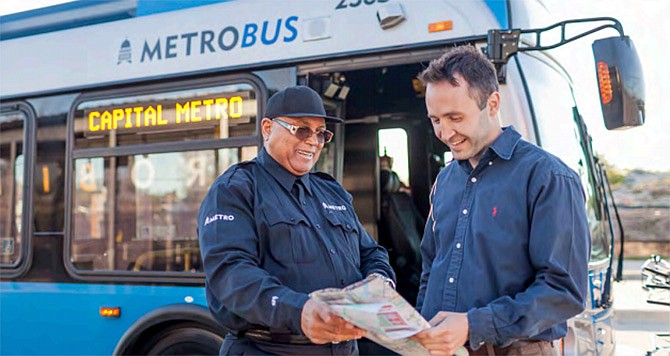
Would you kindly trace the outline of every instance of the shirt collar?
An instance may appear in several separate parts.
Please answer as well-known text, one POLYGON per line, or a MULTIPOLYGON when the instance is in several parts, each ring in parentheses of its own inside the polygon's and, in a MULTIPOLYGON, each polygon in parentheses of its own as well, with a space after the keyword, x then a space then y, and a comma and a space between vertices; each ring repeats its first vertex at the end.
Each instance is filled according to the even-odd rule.
POLYGON ((268 171, 283 188, 290 192, 296 179, 299 179, 309 194, 312 194, 309 177, 309 173, 301 176, 296 176, 290 172, 276 161, 263 147, 258 156, 257 160, 260 164, 263 167, 268 171))
POLYGON ((503 131, 493 143, 491 144, 490 149, 494 152, 501 158, 505 160, 510 160, 517 145, 521 138, 521 135, 515 130, 513 126, 509 126, 504 128, 503 127, 503 131))

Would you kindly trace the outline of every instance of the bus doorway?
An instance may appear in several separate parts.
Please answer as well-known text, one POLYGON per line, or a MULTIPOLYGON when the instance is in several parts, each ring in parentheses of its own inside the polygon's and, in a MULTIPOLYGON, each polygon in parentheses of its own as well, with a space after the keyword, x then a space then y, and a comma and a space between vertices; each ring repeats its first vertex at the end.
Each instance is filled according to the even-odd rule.
POLYGON ((415 78, 422 69, 423 63, 413 63, 306 75, 303 79, 324 96, 326 101, 338 103, 338 109, 333 111, 345 119, 342 138, 334 141, 342 167, 342 176, 336 176, 353 196, 353 203, 361 223, 370 235, 388 250, 392 266, 398 275, 398 291, 411 303, 415 304, 418 291, 421 271, 420 242, 429 208, 428 197, 433 181, 444 164, 444 152, 447 147, 436 139, 429 121, 426 117, 424 98, 425 89, 415 78), (393 167, 388 167, 385 162, 390 157, 394 162, 393 167))

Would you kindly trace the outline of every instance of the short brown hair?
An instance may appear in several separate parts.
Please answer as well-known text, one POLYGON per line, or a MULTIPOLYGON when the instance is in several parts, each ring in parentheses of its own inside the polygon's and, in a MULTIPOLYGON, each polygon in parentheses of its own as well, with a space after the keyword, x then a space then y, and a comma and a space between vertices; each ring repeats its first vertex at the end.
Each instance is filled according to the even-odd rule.
POLYGON ((455 86, 459 85, 454 75, 458 74, 469 84, 469 96, 478 103, 479 108, 483 110, 486 106, 487 100, 492 93, 498 91, 498 84, 496 72, 494 65, 477 49, 473 46, 467 45, 453 48, 439 58, 432 60, 427 68, 418 75, 418 79, 425 85, 432 83, 437 83, 443 81, 448 81, 451 85, 455 86))

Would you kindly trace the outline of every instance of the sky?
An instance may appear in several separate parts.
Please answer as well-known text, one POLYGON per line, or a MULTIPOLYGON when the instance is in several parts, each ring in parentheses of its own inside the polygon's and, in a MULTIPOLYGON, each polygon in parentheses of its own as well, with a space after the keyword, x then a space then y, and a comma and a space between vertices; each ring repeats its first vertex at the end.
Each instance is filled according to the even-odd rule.
MULTIPOLYGON (((557 20, 575 18, 609 16, 617 18, 621 23, 626 34, 632 38, 641 60, 645 77, 646 91, 646 122, 643 126, 621 131, 609 131, 605 129, 598 99, 598 92, 595 86, 595 76, 591 45, 595 39, 617 35, 614 30, 608 30, 597 33, 550 52, 564 62, 575 83, 575 94, 580 111, 588 126, 592 136, 595 151, 616 167, 622 169, 634 169, 638 168, 653 171, 670 171, 670 160, 667 156, 670 152, 670 119, 666 117, 670 112, 670 106, 663 105, 664 93, 670 93, 670 66, 666 64, 670 55, 670 46, 666 45, 670 39, 670 21, 663 21, 670 11, 670 0, 541 0, 557 20)), ((62 0, 0 0, 0 15, 28 10, 62 2, 62 0)))
POLYGON ((567 69, 572 72, 575 83, 575 96, 581 113, 588 125, 596 152, 618 168, 629 169, 640 168, 652 171, 670 171, 670 160, 667 156, 670 152, 670 109, 661 102, 665 99, 663 93, 670 93, 670 68, 667 64, 667 60, 670 56, 670 48, 666 45, 670 39, 670 24, 667 20, 667 15, 670 11, 670 1, 664 0, 547 0, 545 2, 553 15, 561 19, 608 16, 617 18, 622 24, 625 34, 631 37, 638 52, 645 76, 646 112, 646 121, 643 126, 621 131, 609 131, 604 127, 595 81, 596 76, 593 61, 591 45, 595 39, 617 35, 615 30, 605 30, 574 42, 561 48, 557 56, 565 61, 567 69))

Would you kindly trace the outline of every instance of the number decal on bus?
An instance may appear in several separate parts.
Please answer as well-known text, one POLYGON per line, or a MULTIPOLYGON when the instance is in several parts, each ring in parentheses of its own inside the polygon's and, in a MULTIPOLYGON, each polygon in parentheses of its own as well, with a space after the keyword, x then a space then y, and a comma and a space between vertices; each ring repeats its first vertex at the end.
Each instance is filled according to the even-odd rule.
POLYGON ((347 3, 347 0, 340 0, 340 1, 336 7, 335 10, 345 9, 348 7, 354 8, 359 6, 362 3, 366 5, 372 5, 376 2, 377 3, 385 3, 389 1, 390 0, 354 0, 347 3))

